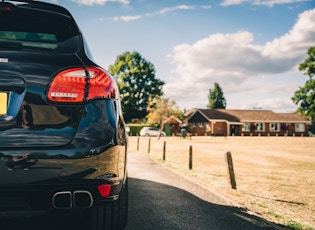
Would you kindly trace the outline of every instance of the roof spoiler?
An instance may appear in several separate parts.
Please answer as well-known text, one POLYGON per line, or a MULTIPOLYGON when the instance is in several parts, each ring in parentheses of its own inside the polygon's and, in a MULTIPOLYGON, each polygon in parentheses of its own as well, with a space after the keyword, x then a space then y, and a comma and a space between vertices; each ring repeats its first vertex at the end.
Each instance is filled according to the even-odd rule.
POLYGON ((68 10, 63 7, 53 4, 39 1, 33 0, 1 0, 0 4, 4 2, 11 2, 26 3, 22 5, 19 5, 19 7, 23 8, 27 8, 31 9, 35 7, 37 9, 39 9, 45 11, 49 11, 53 13, 57 13, 72 18, 72 16, 68 10))

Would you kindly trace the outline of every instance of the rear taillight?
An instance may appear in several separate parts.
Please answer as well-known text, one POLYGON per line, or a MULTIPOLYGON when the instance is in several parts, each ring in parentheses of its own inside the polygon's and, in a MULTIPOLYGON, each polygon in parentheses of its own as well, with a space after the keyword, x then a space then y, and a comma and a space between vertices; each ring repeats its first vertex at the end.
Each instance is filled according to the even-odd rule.
POLYGON ((80 103, 91 100, 99 98, 117 98, 117 88, 115 83, 111 77, 103 70, 97 67, 88 67, 87 69, 81 68, 72 68, 61 72, 57 74, 51 83, 49 88, 47 97, 49 101, 53 102, 74 103, 80 103))

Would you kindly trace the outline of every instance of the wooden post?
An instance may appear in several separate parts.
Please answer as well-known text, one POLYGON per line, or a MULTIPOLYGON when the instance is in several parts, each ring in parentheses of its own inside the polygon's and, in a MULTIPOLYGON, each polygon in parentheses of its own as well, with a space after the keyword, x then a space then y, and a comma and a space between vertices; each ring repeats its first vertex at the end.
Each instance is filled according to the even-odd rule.
POLYGON ((148 155, 150 153, 151 139, 152 138, 149 138, 148 143, 148 155))
POLYGON ((232 157, 231 152, 226 152, 226 161, 228 165, 229 176, 232 189, 236 189, 236 183, 234 171, 232 157))
POLYGON ((192 147, 190 144, 189 151, 189 168, 191 171, 192 167, 192 154, 193 156, 192 151, 192 147))
POLYGON ((140 139, 138 135, 137 140, 137 151, 139 151, 139 139, 140 139))
POLYGON ((166 149, 166 141, 164 141, 163 150, 163 161, 165 161, 166 149))

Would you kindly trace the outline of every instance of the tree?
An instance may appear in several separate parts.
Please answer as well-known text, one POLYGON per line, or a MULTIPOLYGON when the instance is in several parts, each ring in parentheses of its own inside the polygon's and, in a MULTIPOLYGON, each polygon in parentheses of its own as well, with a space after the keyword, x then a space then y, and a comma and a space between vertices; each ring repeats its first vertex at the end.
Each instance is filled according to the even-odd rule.
POLYGON ((159 97, 163 95, 162 89, 164 82, 156 78, 155 73, 155 69, 153 65, 142 57, 138 52, 125 52, 117 57, 114 65, 109 65, 109 72, 115 79, 117 83, 120 93, 122 106, 122 110, 126 121, 129 122, 134 118, 141 119, 145 118, 150 108, 150 107, 154 106, 154 99, 159 97))
POLYGON ((156 102, 154 109, 152 107, 147 116, 147 122, 150 124, 161 124, 163 120, 168 118, 173 115, 174 116, 181 120, 184 118, 183 114, 177 107, 176 109, 176 105, 175 101, 170 101, 169 99, 161 98, 156 102))
MULTIPOLYGON (((305 87, 301 87, 295 92, 293 98, 292 96, 292 101, 299 106, 297 110, 298 113, 308 118, 311 118, 314 124, 315 118, 315 79, 313 78, 315 74, 315 47, 310 47, 308 50, 308 56, 304 62, 299 65, 299 69, 300 71, 304 71, 304 74, 309 76, 309 78, 306 82, 304 86, 305 87)), ((313 127, 314 129, 314 125, 313 123, 313 127)))
POLYGON ((218 83, 214 83, 214 88, 212 91, 210 88, 208 98, 208 103, 207 108, 214 109, 225 109, 226 107, 226 100, 223 94, 223 92, 221 88, 218 83))

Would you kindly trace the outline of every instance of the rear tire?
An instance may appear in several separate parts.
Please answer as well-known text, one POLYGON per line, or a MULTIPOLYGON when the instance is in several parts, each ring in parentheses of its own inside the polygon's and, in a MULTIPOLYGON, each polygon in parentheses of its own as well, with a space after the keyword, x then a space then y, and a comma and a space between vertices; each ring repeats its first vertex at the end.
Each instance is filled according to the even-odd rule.
POLYGON ((128 182, 126 178, 126 182, 124 187, 120 194, 119 199, 115 201, 111 202, 107 202, 93 206, 89 212, 90 230, 123 230, 126 226, 127 222, 128 206, 128 182))

